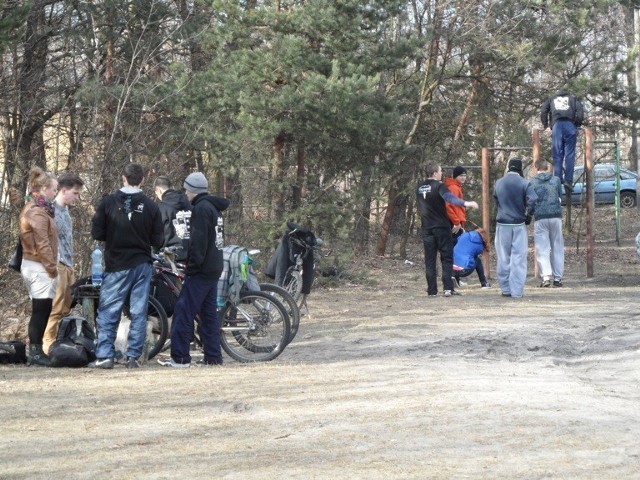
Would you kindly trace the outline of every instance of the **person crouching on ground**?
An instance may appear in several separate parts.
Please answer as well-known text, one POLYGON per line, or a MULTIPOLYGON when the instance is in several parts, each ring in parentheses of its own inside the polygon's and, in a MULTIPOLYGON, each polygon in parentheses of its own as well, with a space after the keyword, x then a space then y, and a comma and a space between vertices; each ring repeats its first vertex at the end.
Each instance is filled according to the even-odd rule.
POLYGON ((482 288, 490 288, 491 286, 486 277, 484 271, 484 267, 480 257, 481 253, 490 251, 489 242, 489 237, 484 229, 479 228, 473 231, 463 233, 459 238, 454 248, 453 263, 454 276, 459 283, 459 278, 469 276, 474 270, 477 272, 482 288))

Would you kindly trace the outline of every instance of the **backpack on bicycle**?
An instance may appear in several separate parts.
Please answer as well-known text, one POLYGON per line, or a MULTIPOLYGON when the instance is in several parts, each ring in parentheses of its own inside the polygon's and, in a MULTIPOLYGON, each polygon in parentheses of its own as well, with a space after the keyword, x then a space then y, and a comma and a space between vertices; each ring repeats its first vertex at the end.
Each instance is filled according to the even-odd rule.
POLYGON ((217 297, 218 307, 223 307, 227 300, 231 301, 234 305, 238 303, 240 298, 240 292, 242 291, 249 276, 250 257, 246 248, 235 245, 228 245, 223 248, 223 257, 224 269, 218 281, 217 292, 217 297))
POLYGON ((49 358, 51 363, 51 367, 83 367, 95 359, 95 331, 87 320, 78 316, 68 316, 63 318, 60 324, 57 337, 55 341, 51 346, 49 350, 49 358))

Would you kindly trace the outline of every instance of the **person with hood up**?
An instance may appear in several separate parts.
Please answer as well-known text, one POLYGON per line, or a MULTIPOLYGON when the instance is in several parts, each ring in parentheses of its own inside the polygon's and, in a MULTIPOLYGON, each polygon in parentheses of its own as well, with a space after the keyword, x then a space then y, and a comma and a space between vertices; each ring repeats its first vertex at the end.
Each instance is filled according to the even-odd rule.
POLYGON ((575 159, 575 151, 577 140, 577 132, 584 120, 583 105, 576 97, 563 90, 559 92, 553 97, 546 100, 541 107, 540 117, 544 130, 551 128, 552 140, 552 155, 554 166, 554 174, 563 184, 568 196, 573 191, 573 179, 575 159), (563 163, 564 165, 564 176, 563 173, 563 163))
POLYGON ((484 266, 479 256, 484 252, 489 252, 489 237, 484 229, 479 228, 473 231, 463 233, 458 239, 453 252, 453 270, 455 279, 459 282, 459 278, 468 276, 475 270, 477 273, 482 288, 492 288, 486 277, 484 271, 484 266))
POLYGON ((144 194, 140 187, 144 180, 144 171, 142 165, 135 163, 130 163, 125 166, 122 177, 123 187, 115 193, 104 198, 92 218, 92 236, 96 241, 105 241, 104 250, 105 271, 102 282, 97 317, 98 335, 95 361, 88 365, 92 368, 112 369, 114 365, 115 350, 114 345, 123 307, 128 300, 131 321, 127 349, 127 368, 139 368, 146 336, 148 311, 148 299, 152 274, 152 248, 159 248, 163 242, 163 228, 161 214, 155 202, 144 194))
POLYGON ((222 365, 220 323, 217 313, 217 283, 223 271, 224 224, 221 213, 229 207, 229 200, 208 194, 208 181, 202 172, 195 172, 186 177, 183 185, 192 206, 185 280, 176 304, 171 329, 171 358, 157 360, 161 365, 176 368, 187 368, 191 366, 190 345, 193 336, 195 315, 199 315, 200 337, 203 343, 204 357, 199 363, 203 365, 222 365))
POLYGON ((162 247, 176 247, 175 255, 176 260, 181 262, 185 260, 187 256, 188 239, 181 239, 177 234, 173 222, 176 217, 176 213, 180 211, 191 211, 191 205, 187 197, 183 194, 173 189, 171 180, 165 176, 160 176, 155 179, 154 184, 154 192, 159 201, 158 206, 160 210, 164 227, 164 242, 162 247))
POLYGON ((539 273, 542 278, 541 287, 563 287, 562 281, 564 270, 564 243, 562 227, 562 208, 561 204, 562 186, 559 179, 549 172, 549 165, 547 161, 541 159, 536 161, 535 166, 537 174, 531 181, 538 198, 535 209, 534 240, 539 273))
POLYGON ((501 178, 496 181, 493 196, 497 207, 495 243, 497 262, 497 276, 503 297, 522 298, 527 274, 528 235, 526 225, 530 224, 536 205, 537 196, 533 187, 529 181, 523 178, 523 163, 521 158, 513 158, 508 161, 507 173, 501 178))

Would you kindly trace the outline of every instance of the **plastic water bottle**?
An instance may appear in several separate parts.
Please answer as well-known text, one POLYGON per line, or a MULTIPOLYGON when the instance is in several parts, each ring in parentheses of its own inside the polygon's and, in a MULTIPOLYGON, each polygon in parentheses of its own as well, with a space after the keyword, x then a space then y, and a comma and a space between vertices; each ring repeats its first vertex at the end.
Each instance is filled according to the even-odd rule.
POLYGON ((103 272, 103 254, 100 248, 99 244, 96 243, 95 249, 92 253, 92 260, 91 277, 93 286, 100 286, 102 282, 103 272))

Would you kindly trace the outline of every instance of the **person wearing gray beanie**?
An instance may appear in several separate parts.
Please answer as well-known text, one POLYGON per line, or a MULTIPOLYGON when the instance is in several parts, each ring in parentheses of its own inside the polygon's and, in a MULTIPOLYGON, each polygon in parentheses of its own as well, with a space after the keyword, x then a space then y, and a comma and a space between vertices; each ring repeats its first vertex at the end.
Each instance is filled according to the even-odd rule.
POLYGON ((183 184, 183 186, 187 192, 196 193, 194 194, 206 193, 208 190, 208 182, 206 178, 203 173, 199 172, 194 172, 187 176, 183 184))
POLYGON ((208 181, 202 172, 194 172, 187 176, 184 182, 185 193, 192 205, 192 212, 190 220, 188 253, 185 273, 186 277, 175 306, 171 332, 171 356, 166 359, 157 360, 161 365, 174 368, 188 368, 191 364, 190 345, 193 336, 195 315, 199 315, 200 337, 203 343, 204 357, 200 363, 207 365, 222 365, 223 361, 221 350, 221 323, 217 313, 217 285, 223 271, 224 224, 221 213, 229 207, 228 199, 208 194, 208 181))

